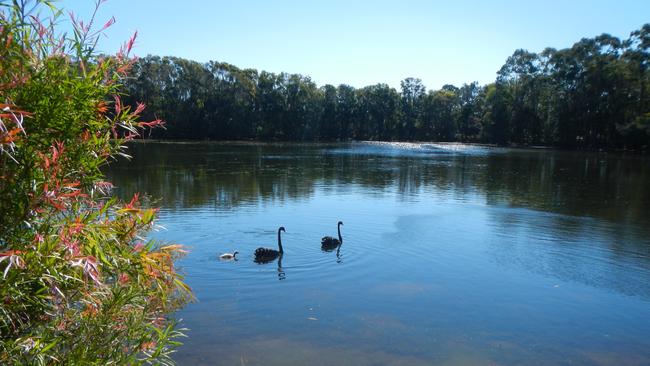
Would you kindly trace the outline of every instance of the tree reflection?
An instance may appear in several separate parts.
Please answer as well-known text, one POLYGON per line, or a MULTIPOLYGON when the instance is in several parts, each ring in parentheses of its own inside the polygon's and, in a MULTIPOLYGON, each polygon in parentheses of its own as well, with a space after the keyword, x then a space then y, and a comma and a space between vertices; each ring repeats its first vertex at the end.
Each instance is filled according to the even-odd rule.
POLYGON ((145 142, 131 145, 132 161, 112 164, 107 171, 109 177, 116 185, 118 194, 128 197, 134 192, 143 191, 162 201, 161 205, 168 209, 182 209, 210 205, 222 211, 235 210, 243 207, 281 203, 287 200, 297 201, 310 199, 316 190, 339 191, 363 187, 368 194, 383 194, 395 191, 402 200, 416 199, 419 194, 439 194, 461 201, 474 197, 490 205, 504 205, 577 216, 595 217, 626 225, 646 225, 650 208, 650 168, 647 157, 609 154, 520 150, 491 150, 478 154, 451 154, 433 150, 402 150, 389 147, 369 148, 369 144, 357 143, 328 145, 324 144, 168 143, 145 142))
POLYGON ((305 200, 311 198, 317 186, 326 189, 344 189, 349 185, 358 185, 376 192, 394 190, 405 199, 424 190, 458 196, 477 194, 484 198, 487 204, 518 206, 573 215, 585 215, 626 222, 644 221, 650 205, 648 158, 607 154, 517 150, 504 153, 489 153, 481 155, 432 155, 393 154, 381 156, 381 152, 354 152, 358 144, 349 144, 341 153, 341 145, 259 144, 229 144, 195 143, 190 144, 143 143, 131 145, 132 161, 112 164, 106 173, 117 186, 119 194, 126 196, 144 188, 152 197, 161 198, 163 207, 178 208, 212 205, 222 210, 235 209, 241 206, 265 204, 287 200, 305 200))

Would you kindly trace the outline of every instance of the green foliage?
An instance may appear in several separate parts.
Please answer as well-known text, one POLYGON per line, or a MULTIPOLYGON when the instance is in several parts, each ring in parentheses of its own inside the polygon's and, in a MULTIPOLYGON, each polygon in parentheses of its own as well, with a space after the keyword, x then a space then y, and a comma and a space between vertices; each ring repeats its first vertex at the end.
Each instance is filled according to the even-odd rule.
POLYGON ((458 91, 444 88, 440 90, 430 92, 426 97, 424 101, 424 119, 427 132, 425 136, 429 139, 440 141, 454 141, 456 133, 456 123, 459 105, 458 98, 458 91))
POLYGON ((510 120, 510 110, 511 100, 509 90, 505 87, 498 83, 496 84, 491 84, 486 87, 484 112, 483 119, 483 125, 484 139, 499 144, 505 144, 510 140, 508 135, 510 128, 508 124, 510 120))
POLYGON ((360 139, 375 140, 400 140, 479 141, 491 143, 527 145, 541 144, 573 148, 647 148, 650 143, 648 116, 650 108, 648 61, 650 57, 650 24, 634 32, 624 41, 606 34, 590 39, 582 39, 570 48, 561 50, 547 49, 539 53, 516 50, 500 69, 495 83, 481 87, 475 82, 458 87, 448 85, 436 91, 427 91, 418 78, 407 78, 402 81, 400 91, 383 84, 356 89, 346 85, 317 87, 308 77, 284 73, 278 74, 241 69, 225 63, 211 62, 203 64, 178 58, 150 56, 139 60, 135 67, 135 77, 126 83, 130 103, 144 99, 151 107, 151 113, 168 121, 167 130, 152 133, 154 137, 168 138, 232 140, 246 139, 303 141, 360 139))
POLYGON ((47 2, 0 2, 0 112, 0 364, 67 364, 71 365, 110 364, 171 363, 169 355, 181 334, 167 315, 189 299, 189 289, 174 270, 174 260, 184 252, 179 245, 162 246, 142 238, 155 224, 156 210, 143 207, 136 196, 127 204, 110 197, 111 184, 104 181, 100 168, 111 159, 124 154, 124 142, 141 135, 142 129, 159 125, 160 121, 138 122, 143 105, 134 108, 121 104, 119 89, 133 61, 127 56, 135 39, 130 40, 115 57, 95 57, 94 47, 103 30, 112 24, 112 19, 97 32, 78 19, 72 19, 74 29, 70 38, 56 33, 59 12, 47 2), (50 9, 50 15, 43 20, 38 12, 50 9))

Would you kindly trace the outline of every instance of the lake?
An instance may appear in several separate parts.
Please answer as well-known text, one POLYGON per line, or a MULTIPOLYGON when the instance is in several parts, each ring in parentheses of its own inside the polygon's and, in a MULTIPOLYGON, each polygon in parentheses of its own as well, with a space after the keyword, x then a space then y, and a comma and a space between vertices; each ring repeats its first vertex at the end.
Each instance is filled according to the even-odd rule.
POLYGON ((632 155, 495 148, 458 144, 388 143, 292 144, 214 143, 145 143, 131 144, 132 161, 112 164, 107 174, 123 198, 139 191, 148 194, 161 209, 159 223, 166 228, 150 234, 157 239, 185 244, 192 251, 178 263, 198 300, 177 313, 188 333, 174 358, 182 365, 524 365, 650 365, 650 157, 632 155), (287 228, 282 237, 284 253, 280 261, 255 264, 253 253, 258 246, 277 248, 277 228, 287 228), (320 237, 335 236, 339 219, 344 242, 336 251, 321 251, 320 237), (219 261, 219 254, 239 250, 238 261, 219 261))

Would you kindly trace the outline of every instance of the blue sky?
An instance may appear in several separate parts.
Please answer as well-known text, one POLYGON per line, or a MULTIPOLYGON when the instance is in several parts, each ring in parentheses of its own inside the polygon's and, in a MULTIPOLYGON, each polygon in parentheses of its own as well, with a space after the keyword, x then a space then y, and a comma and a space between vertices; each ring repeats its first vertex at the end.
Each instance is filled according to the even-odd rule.
MULTIPOLYGON (((344 83, 357 87, 383 82, 398 88, 401 79, 418 76, 429 89, 436 89, 445 84, 460 85, 465 82, 477 81, 483 84, 493 81, 498 70, 513 51, 521 47, 537 53, 546 47, 565 48, 582 38, 607 33, 626 39, 631 32, 650 20, 650 0, 623 0, 477 1, 369 0, 365 1, 253 0, 182 0, 107 0, 100 9, 98 20, 102 23, 114 15, 117 21, 100 44, 100 50, 113 53, 136 29, 139 34, 135 50, 136 55, 171 55, 199 61, 217 60, 231 63, 239 67, 278 72, 283 71, 308 75, 319 85, 344 83)), ((61 0, 57 5, 86 17, 91 14, 94 0, 61 0)))

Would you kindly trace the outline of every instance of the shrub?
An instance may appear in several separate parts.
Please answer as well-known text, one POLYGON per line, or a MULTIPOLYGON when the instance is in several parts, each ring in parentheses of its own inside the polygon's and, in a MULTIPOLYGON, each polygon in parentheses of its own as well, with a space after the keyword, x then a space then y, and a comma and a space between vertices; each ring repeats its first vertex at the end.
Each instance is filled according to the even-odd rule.
POLYGON ((100 168, 110 160, 124 154, 124 142, 139 136, 144 129, 160 125, 161 121, 142 122, 137 119, 145 106, 140 104, 133 108, 122 105, 118 90, 134 60, 128 56, 136 35, 113 57, 101 57, 95 54, 95 46, 102 32, 114 22, 112 18, 98 31, 93 30, 94 16, 87 24, 71 15, 71 35, 59 34, 58 25, 62 13, 46 1, 0 1, 0 364, 118 364, 171 363, 170 354, 181 334, 168 314, 189 300, 190 291, 174 268, 174 260, 184 252, 179 245, 163 245, 143 239, 155 222, 157 211, 141 204, 137 195, 126 204, 110 196, 111 184, 104 181, 100 168))

